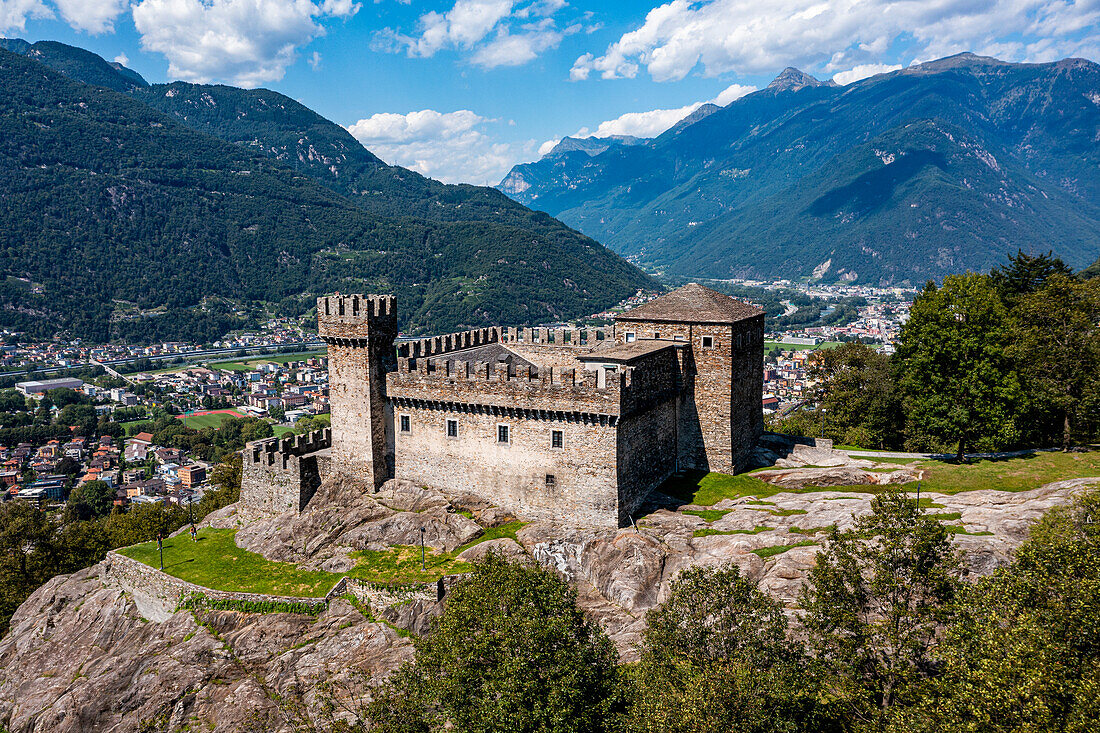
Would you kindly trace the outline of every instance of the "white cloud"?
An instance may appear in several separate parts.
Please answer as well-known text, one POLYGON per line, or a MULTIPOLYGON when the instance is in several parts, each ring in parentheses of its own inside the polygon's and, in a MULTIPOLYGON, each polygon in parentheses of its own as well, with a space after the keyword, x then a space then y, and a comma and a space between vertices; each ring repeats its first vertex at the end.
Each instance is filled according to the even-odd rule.
POLYGON ((114 57, 113 61, 124 66, 129 63, 129 59, 125 53, 120 53, 114 57))
POLYGON ((655 81, 679 80, 699 67, 707 75, 726 73, 768 73, 788 65, 815 67, 834 72, 877 62, 894 41, 906 44, 909 54, 927 59, 967 50, 979 52, 996 46, 1007 60, 1028 60, 1069 55, 1081 48, 1094 48, 1100 40, 1100 4, 1092 0, 1070 3, 1045 0, 1008 0, 972 2, 968 0, 830 0, 773 0, 764 4, 756 0, 673 0, 650 11, 640 27, 619 37, 602 55, 584 54, 575 61, 569 77, 582 81, 595 73, 604 78, 634 77, 643 67, 655 81))
POLYGON ((847 71, 839 72, 833 76, 833 81, 840 85, 846 85, 876 75, 899 70, 904 67, 900 65, 874 64, 858 65, 847 71))
POLYGON ((129 7, 129 0, 53 0, 57 7, 63 19, 74 29, 94 34, 113 32, 115 19, 129 7))
POLYGON ((54 17, 52 11, 39 0, 0 0, 0 33, 25 32, 25 24, 28 19, 37 19, 54 17))
POLYGON ((717 97, 711 102, 723 107, 740 98, 753 92, 757 91, 757 87, 750 85, 741 85, 736 83, 731 85, 717 95, 717 97))
POLYGON ((410 168, 422 174, 448 183, 463 182, 485 185, 497 183, 520 156, 516 146, 494 142, 482 129, 493 122, 467 109, 444 113, 428 109, 405 114, 379 113, 351 124, 347 128, 363 145, 388 163, 410 168))
POLYGON ((562 138, 555 138, 543 142, 537 149, 537 153, 540 158, 546 155, 559 143, 560 143, 562 138))
POLYGON ((372 45, 375 50, 394 52, 404 51, 411 57, 430 57, 448 48, 471 52, 470 62, 484 68, 521 65, 535 59, 540 53, 557 47, 565 36, 580 32, 583 28, 578 22, 559 30, 552 16, 568 6, 566 0, 537 0, 527 3, 522 0, 457 0, 452 8, 445 12, 430 11, 418 17, 416 33, 410 35, 393 28, 387 28, 377 33, 372 45))
POLYGON ((141 0, 133 6, 133 18, 144 49, 164 54, 168 58, 170 76, 194 82, 222 80, 248 88, 281 79, 287 67, 297 58, 297 49, 325 32, 319 21, 327 17, 350 17, 361 7, 360 3, 347 0, 160 0, 141 0))
POLYGON ((317 71, 320 69, 322 61, 322 55, 317 51, 313 51, 311 55, 308 59, 308 63, 313 71, 317 71))
POLYGON ((681 108, 669 109, 656 109, 644 112, 633 112, 624 114, 614 119, 601 122, 593 133, 594 137, 606 137, 612 135, 625 135, 644 138, 653 137, 663 132, 697 109, 702 103, 698 102, 681 108))

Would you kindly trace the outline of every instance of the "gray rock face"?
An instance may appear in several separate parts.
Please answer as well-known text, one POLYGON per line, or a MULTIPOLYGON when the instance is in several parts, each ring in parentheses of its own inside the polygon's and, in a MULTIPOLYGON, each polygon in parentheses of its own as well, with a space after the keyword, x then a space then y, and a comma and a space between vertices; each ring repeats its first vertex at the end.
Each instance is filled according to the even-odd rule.
POLYGON ((14 733, 62 733, 209 730, 241 731, 262 729, 280 733, 293 731, 272 699, 294 694, 297 685, 306 704, 316 701, 318 680, 359 684, 359 680, 377 681, 412 655, 412 645, 383 624, 371 623, 346 602, 336 601, 318 618, 289 614, 256 615, 224 611, 199 614, 202 626, 190 612, 179 612, 163 623, 146 623, 126 595, 103 587, 94 568, 73 575, 56 577, 33 594, 13 616, 11 632, 0 643, 0 723, 14 733))

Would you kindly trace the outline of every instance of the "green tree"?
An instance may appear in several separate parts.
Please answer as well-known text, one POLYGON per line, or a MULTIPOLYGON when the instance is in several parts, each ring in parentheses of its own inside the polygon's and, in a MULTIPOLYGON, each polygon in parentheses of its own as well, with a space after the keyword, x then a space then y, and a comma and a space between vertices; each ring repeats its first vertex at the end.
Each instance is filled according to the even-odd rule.
POLYGON ((900 333, 897 354, 906 420, 907 444, 914 448, 936 448, 942 445, 956 445, 958 459, 963 460, 967 448, 995 450, 1014 444, 1022 433, 1017 423, 1024 401, 1019 378, 1006 352, 1011 337, 1006 308, 986 277, 973 273, 946 277, 942 289, 929 282, 913 303, 910 318, 900 333))
POLYGON ((1029 540, 1019 548, 1011 565, 997 574, 980 580, 963 595, 957 622, 949 628, 935 655, 943 671, 927 688, 925 702, 902 716, 895 726, 899 730, 953 733, 1045 733, 1049 731, 1084 733, 1095 731, 1100 715, 1100 493, 1094 490, 1078 498, 1072 507, 1054 508, 1033 528, 1029 540))
POLYGON ((575 606, 575 591, 550 572, 507 562, 492 554, 452 590, 444 612, 425 637, 416 639, 416 661, 397 673, 370 713, 382 731, 454 730, 458 733, 532 733, 546 731, 566 733, 609 730, 620 699, 615 650, 607 636, 575 606))
POLYGON ((1056 275, 1069 276, 1073 274, 1072 269, 1059 258, 1053 256, 1052 252, 1031 256, 1018 249, 1017 255, 1009 255, 1009 263, 993 268, 990 274, 991 282, 997 291, 1010 303, 1018 297, 1039 291, 1045 286, 1048 279, 1056 275))
POLYGON ((13 501, 0 506, 0 634, 6 631, 12 614, 32 591, 52 576, 58 548, 54 538, 54 528, 48 517, 32 504, 22 501, 13 501))
POLYGON ((949 606, 955 596, 960 568, 945 528, 936 520, 923 514, 916 502, 895 488, 872 499, 870 514, 859 518, 854 529, 843 532, 833 528, 802 593, 801 603, 812 650, 832 675, 832 686, 847 701, 853 718, 873 727, 880 724, 892 706, 911 703, 916 684, 930 676, 934 668, 931 653, 938 627, 947 619, 949 606))
POLYGON ((773 732, 832 729, 835 721, 830 720, 827 706, 817 702, 822 691, 816 686, 803 656, 787 639, 787 620, 780 605, 740 574, 735 564, 716 568, 691 568, 680 573, 671 585, 668 600, 647 614, 640 662, 633 671, 633 693, 625 721, 627 730, 649 733, 721 733, 733 731, 773 732))
POLYGON ((66 513, 70 518, 78 520, 85 520, 110 514, 115 496, 115 492, 103 481, 95 480, 77 486, 71 493, 66 508, 66 513))
POLYGON ((817 400, 827 415, 829 431, 845 443, 883 447, 900 443, 901 436, 898 427, 901 423, 900 404, 889 357, 858 341, 853 341, 834 349, 819 350, 809 359, 808 376, 817 381, 817 400))
POLYGON ((1082 282, 1070 276, 1058 273, 1047 278, 1042 289, 1020 296, 1012 312, 1016 328, 1012 352, 1020 365, 1027 384, 1033 388, 1032 400, 1040 403, 1044 409, 1057 414, 1062 425, 1062 446, 1067 449, 1073 444, 1073 426, 1086 423, 1100 402, 1100 280, 1095 279, 1082 282))

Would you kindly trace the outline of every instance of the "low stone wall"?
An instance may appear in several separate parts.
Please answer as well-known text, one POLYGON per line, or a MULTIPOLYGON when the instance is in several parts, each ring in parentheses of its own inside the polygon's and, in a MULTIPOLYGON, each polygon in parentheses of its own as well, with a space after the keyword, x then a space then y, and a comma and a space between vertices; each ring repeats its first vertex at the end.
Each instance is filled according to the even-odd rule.
POLYGON ((298 603, 323 606, 327 603, 327 598, 297 597, 286 597, 272 595, 214 590, 179 579, 138 561, 112 551, 100 565, 100 578, 105 585, 123 590, 132 596, 142 616, 151 621, 165 621, 179 609, 184 600, 197 594, 213 600, 253 602, 298 603))

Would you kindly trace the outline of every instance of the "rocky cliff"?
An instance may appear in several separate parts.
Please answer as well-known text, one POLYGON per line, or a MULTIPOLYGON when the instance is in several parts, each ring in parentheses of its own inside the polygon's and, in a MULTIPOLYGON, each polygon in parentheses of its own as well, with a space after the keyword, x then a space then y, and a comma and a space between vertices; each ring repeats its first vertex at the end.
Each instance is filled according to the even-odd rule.
MULTIPOLYGON (((33 594, 14 616, 10 633, 0 643, 0 724, 14 733, 97 731, 291 731, 290 708, 316 702, 323 681, 354 697, 413 655, 412 646, 394 627, 422 629, 440 605, 422 604, 379 624, 339 597, 318 617, 295 614, 253 614, 230 611, 180 611, 157 623, 142 618, 133 600, 98 567, 54 579, 33 594)), ((581 606, 609 632, 624 659, 632 659, 646 611, 662 601, 675 574, 687 566, 736 562, 746 575, 791 608, 828 525, 848 526, 869 508, 872 493, 840 487, 801 493, 784 489, 766 499, 726 499, 711 507, 696 507, 662 499, 638 524, 637 530, 590 530, 539 523, 525 524, 515 540, 504 538, 474 546, 461 557, 472 561, 489 550, 552 568, 577 587, 581 606)), ((353 549, 408 543, 408 533, 423 525, 433 527, 427 543, 451 550, 484 527, 509 519, 496 508, 393 482, 377 495, 353 494, 350 486, 335 482, 322 488, 317 496, 343 505, 315 503, 309 512, 249 524, 238 530, 239 544, 272 558, 343 570, 353 549)), ((954 530, 954 542, 965 553, 971 573, 986 573, 1001 565, 1025 538, 1031 522, 1081 488, 1100 479, 1076 479, 1024 492, 972 491, 953 495, 921 494, 954 530)), ((898 466, 849 461, 832 452, 805 452, 788 457, 770 477, 777 487, 833 479, 866 483, 889 483, 898 466)), ((215 526, 234 526, 241 521, 232 506, 209 519, 215 526)))

